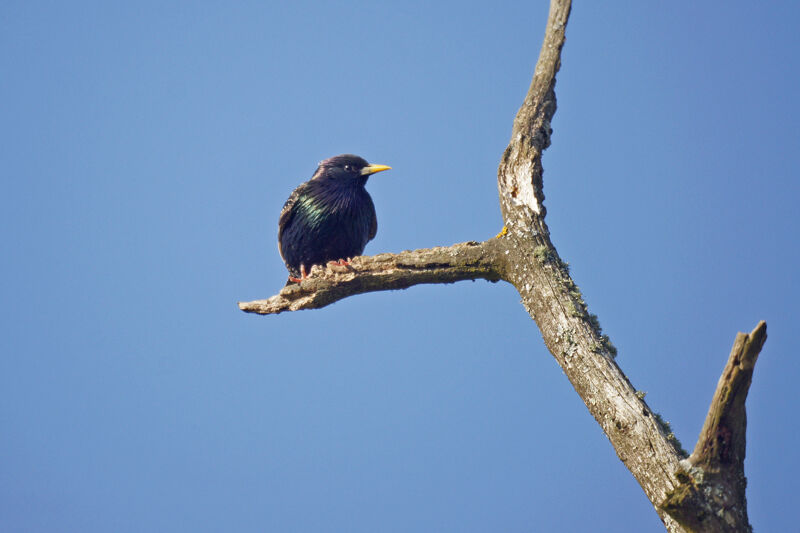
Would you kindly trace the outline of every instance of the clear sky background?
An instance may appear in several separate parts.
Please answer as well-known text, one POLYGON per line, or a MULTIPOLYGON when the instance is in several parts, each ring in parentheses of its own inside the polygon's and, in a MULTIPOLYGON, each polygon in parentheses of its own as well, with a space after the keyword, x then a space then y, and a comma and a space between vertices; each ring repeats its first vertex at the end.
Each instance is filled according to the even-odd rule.
MULTIPOLYGON (((287 277, 276 246, 278 212, 291 190, 311 175, 320 159, 347 151, 394 167, 367 184, 378 210, 379 232, 365 253, 391 252, 493 237, 502 227, 496 191, 496 168, 537 59, 547 12, 547 2, 405 2, 1 2, 0 11, 0 133, 0 273, 0 530, 12 532, 398 532, 663 531, 655 512, 548 352, 510 284, 471 282, 352 297, 325 309, 263 317, 240 313, 235 302, 266 297, 279 290, 287 277)), ((796 2, 576 2, 566 36, 552 146, 544 155, 546 206, 553 240, 618 351, 618 364, 691 449, 736 333, 767 319, 769 338, 758 363, 748 403, 747 477, 750 518, 757 531, 795 531, 800 468, 797 334, 800 142, 800 37, 796 2)))

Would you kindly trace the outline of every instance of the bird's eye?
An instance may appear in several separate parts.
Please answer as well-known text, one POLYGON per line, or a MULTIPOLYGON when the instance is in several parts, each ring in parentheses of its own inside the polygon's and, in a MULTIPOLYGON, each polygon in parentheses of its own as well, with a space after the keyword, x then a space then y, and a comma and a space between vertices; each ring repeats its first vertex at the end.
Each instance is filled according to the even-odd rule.
POLYGON ((348 172, 352 171, 352 166, 350 165, 345 165, 344 170, 348 172))

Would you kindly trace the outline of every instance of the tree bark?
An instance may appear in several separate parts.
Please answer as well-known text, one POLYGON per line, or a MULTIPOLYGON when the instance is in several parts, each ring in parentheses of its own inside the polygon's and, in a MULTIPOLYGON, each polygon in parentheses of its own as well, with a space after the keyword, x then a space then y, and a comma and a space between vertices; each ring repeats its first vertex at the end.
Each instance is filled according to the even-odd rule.
POLYGON ((750 335, 740 334, 719 384, 697 446, 690 458, 660 416, 652 411, 615 362, 616 350, 589 309, 550 239, 544 204, 542 153, 550 145, 551 121, 556 109, 555 85, 572 1, 552 0, 544 40, 531 84, 513 124, 511 139, 498 168, 498 193, 505 226, 500 235, 482 243, 469 242, 440 248, 356 258, 346 267, 313 268, 310 279, 287 287, 270 299, 239 303, 240 310, 263 314, 322 307, 345 297, 365 292, 405 288, 418 283, 448 283, 468 279, 504 280, 516 286, 524 305, 540 329, 546 345, 607 436, 617 454, 642 487, 668 531, 750 531, 746 507, 743 463, 745 450, 745 403, 754 365, 766 337, 766 324, 761 322, 750 335))

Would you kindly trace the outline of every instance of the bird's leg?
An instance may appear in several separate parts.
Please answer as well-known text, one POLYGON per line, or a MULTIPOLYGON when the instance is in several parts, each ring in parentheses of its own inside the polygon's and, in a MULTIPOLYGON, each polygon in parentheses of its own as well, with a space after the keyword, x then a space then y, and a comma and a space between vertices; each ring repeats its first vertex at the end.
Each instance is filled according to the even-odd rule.
POLYGON ((335 261, 330 261, 328 262, 328 266, 350 266, 349 259, 341 259, 341 258, 335 261))
POLYGON ((288 278, 290 282, 291 281, 296 283, 300 283, 309 277, 308 276, 308 275, 305 269, 305 268, 304 264, 301 264, 300 267, 301 277, 299 278, 294 277, 290 275, 288 278))

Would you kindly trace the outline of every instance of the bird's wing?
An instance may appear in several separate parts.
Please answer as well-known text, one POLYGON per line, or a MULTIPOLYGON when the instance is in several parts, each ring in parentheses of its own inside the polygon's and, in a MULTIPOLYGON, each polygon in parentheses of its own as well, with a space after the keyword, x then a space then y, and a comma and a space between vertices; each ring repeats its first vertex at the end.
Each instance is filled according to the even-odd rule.
POLYGON ((377 231, 377 217, 375 212, 373 208, 372 215, 372 217, 369 234, 368 241, 372 240, 376 235, 377 231))
POLYGON ((298 199, 304 191, 308 183, 303 183, 294 190, 286 201, 281 211, 279 219, 279 227, 278 238, 279 246, 282 239, 282 235, 285 228, 287 227, 294 215, 294 210, 293 208, 298 199))

